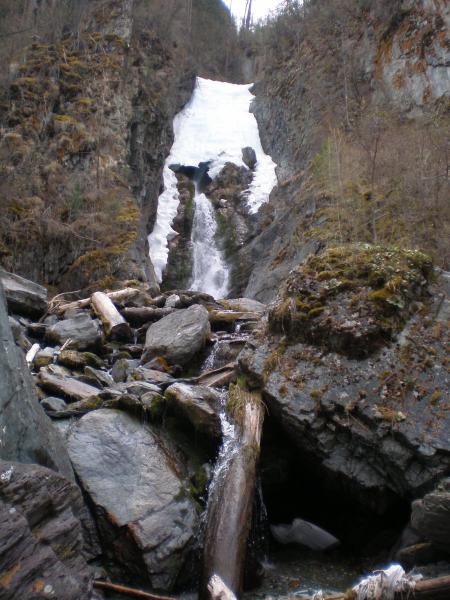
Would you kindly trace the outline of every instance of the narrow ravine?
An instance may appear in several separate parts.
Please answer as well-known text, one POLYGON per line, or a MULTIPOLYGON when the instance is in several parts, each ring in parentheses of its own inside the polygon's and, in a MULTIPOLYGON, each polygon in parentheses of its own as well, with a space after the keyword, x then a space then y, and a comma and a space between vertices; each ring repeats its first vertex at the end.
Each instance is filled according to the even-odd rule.
MULTIPOLYGON (((248 147, 253 148, 257 160, 252 181, 245 195, 249 211, 255 213, 266 200, 276 183, 275 164, 262 148, 256 120, 250 109, 253 96, 250 91, 251 85, 239 85, 198 78, 191 101, 174 119, 174 143, 166 160, 163 173, 164 189, 159 198, 156 222, 149 239, 150 256, 159 282, 163 280, 169 253, 168 241, 177 234, 171 226, 176 215, 180 199, 177 187, 177 178, 170 166, 179 165, 196 169, 202 163, 208 163, 208 176, 214 180, 228 162, 247 169, 242 157, 242 149, 248 147)), ((213 207, 204 194, 197 192, 195 200, 195 213, 192 240, 194 244, 194 264, 191 289, 208 293, 216 297, 224 297, 228 290, 228 278, 226 266, 215 240, 216 225, 213 207)))

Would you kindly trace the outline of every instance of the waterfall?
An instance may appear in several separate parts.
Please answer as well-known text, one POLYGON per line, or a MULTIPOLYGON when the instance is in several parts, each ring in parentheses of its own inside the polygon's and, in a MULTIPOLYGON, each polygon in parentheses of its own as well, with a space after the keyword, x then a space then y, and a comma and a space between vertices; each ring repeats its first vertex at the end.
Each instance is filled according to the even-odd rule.
MULTIPOLYGON (((239 85, 197 78, 195 89, 190 101, 174 120, 174 143, 164 165, 163 175, 164 189, 159 197, 155 226, 149 238, 150 255, 158 281, 162 281, 169 254, 168 241, 178 234, 171 227, 177 213, 179 198, 176 175, 169 167, 175 164, 196 168, 203 163, 209 165, 209 176, 213 179, 220 173, 226 163, 233 163, 238 166, 247 168, 242 159, 242 148, 253 147, 257 160, 252 181, 242 201, 247 203, 249 212, 256 213, 262 204, 268 201, 269 195, 276 183, 275 164, 262 148, 256 120, 249 107, 253 98, 250 89, 252 84, 239 85)), ((224 297, 228 289, 228 276, 223 258, 215 244, 214 235, 216 227, 212 205, 204 195, 197 192, 193 235, 194 253, 197 258, 197 271, 194 264, 192 289, 205 292, 217 297, 224 297)))
POLYGON ((222 254, 218 248, 215 239, 217 225, 213 207, 209 199, 202 193, 196 192, 195 199, 195 209, 191 239, 193 244, 193 278, 190 289, 207 293, 216 298, 225 298, 228 290, 229 273, 222 254))

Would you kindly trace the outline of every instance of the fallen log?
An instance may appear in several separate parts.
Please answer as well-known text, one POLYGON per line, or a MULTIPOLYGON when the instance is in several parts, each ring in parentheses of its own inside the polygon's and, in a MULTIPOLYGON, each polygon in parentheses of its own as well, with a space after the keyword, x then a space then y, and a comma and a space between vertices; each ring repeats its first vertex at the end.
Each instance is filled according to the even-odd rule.
POLYGON ((93 582, 93 587, 97 589, 108 591, 116 592, 122 594, 133 597, 140 598, 147 600, 176 600, 172 597, 162 596, 129 587, 104 581, 97 580, 93 582))
POLYGON ((215 482, 208 503, 207 521, 204 544, 203 569, 200 592, 200 597, 204 600, 213 600, 214 598, 208 585, 213 576, 217 575, 230 590, 239 597, 242 590, 246 547, 251 521, 256 474, 256 468, 259 457, 264 410, 260 393, 247 391, 242 384, 230 385, 228 409, 234 420, 237 431, 234 448, 230 452, 229 457, 222 470, 223 476, 220 481, 215 482))
MULTIPOLYGON (((48 312, 50 313, 61 314, 70 309, 80 309, 88 307, 91 302, 91 297, 67 303, 63 303, 50 301, 48 312)), ((105 293, 113 301, 121 302, 132 299, 141 292, 135 288, 126 288, 121 290, 105 293)))
POLYGON ((91 297, 92 308, 102 323, 105 333, 109 338, 117 340, 132 341, 132 332, 130 326, 116 308, 110 298, 104 292, 95 292, 91 297))
MULTIPOLYGON (((394 592, 394 600, 405 600, 406 597, 409 600, 448 600, 450 597, 450 576, 445 576, 443 577, 418 581, 415 585, 414 589, 407 592, 407 596, 404 592, 394 592)), ((356 600, 356 596, 355 591, 351 590, 342 594, 323 597, 323 600, 356 600)), ((309 600, 305 597, 296 597, 296 600, 309 600)))
POLYGON ((121 313, 129 323, 135 326, 143 325, 143 324, 156 321, 172 313, 176 310, 175 308, 145 307, 122 308, 121 313))

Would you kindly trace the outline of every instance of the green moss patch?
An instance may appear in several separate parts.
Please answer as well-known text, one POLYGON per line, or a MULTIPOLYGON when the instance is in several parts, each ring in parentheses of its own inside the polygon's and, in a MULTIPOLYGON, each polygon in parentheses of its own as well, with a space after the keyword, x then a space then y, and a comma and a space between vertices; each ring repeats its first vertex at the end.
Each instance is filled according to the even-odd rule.
POLYGON ((321 255, 310 257, 305 264, 293 271, 282 288, 269 316, 269 327, 272 332, 285 334, 292 341, 307 341, 351 356, 365 357, 399 332, 408 318, 417 307, 416 301, 423 298, 433 271, 431 259, 419 251, 363 244, 356 244, 326 249, 321 255))

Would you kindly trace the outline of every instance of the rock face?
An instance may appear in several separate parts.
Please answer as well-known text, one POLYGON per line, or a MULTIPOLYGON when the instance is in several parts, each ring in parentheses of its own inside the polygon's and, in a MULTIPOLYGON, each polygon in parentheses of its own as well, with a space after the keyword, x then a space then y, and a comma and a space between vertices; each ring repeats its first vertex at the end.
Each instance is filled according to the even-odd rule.
POLYGON ((202 305, 194 305, 186 309, 179 310, 163 318, 149 327, 146 336, 144 357, 143 362, 155 356, 161 356, 173 364, 185 364, 198 352, 203 348, 211 332, 207 310, 202 305))
POLYGON ((442 300, 442 286, 438 283, 431 287, 432 300, 420 305, 421 312, 412 317, 395 343, 386 341, 382 348, 373 347, 371 357, 356 360, 328 349, 328 340, 306 341, 300 331, 296 339, 273 335, 264 340, 256 340, 240 354, 240 364, 245 374, 262 387, 269 412, 298 448, 299 460, 305 460, 314 465, 331 488, 337 480, 348 484, 355 498, 382 514, 393 495, 404 498, 421 496, 429 485, 446 474, 450 455, 450 416, 447 410, 444 390, 448 388, 448 375, 444 366, 446 333, 441 327, 430 326, 442 300))
POLYGON ((411 525, 420 533, 424 540, 432 542, 435 547, 450 553, 450 479, 445 479, 437 486, 435 490, 425 496, 423 499, 414 501, 412 506, 411 525))
POLYGON ((92 502, 105 548, 109 554, 116 562, 138 578, 148 580, 152 587, 159 589, 171 589, 175 583, 186 558, 186 553, 193 541, 198 523, 197 515, 192 500, 184 492, 183 486, 174 469, 174 463, 170 462, 152 431, 133 418, 119 411, 102 409, 90 413, 82 418, 73 428, 69 435, 68 446, 71 459, 82 486, 92 502))
POLYGON ((0 269, 0 281, 3 287, 8 305, 9 311, 23 315, 38 318, 44 314, 47 308, 47 289, 26 279, 0 269))
POLYGON ((3 600, 57 598, 61 600, 86 600, 90 599, 91 579, 83 554, 84 544, 81 520, 86 510, 78 487, 53 471, 36 465, 25 465, 12 462, 0 461, 0 594, 3 600))
POLYGON ((15 344, 10 330, 4 297, 0 286, 0 440, 0 459, 31 463, 37 463, 54 469, 69 478, 74 477, 67 452, 59 435, 39 404, 37 394, 30 374, 20 350, 15 344))

